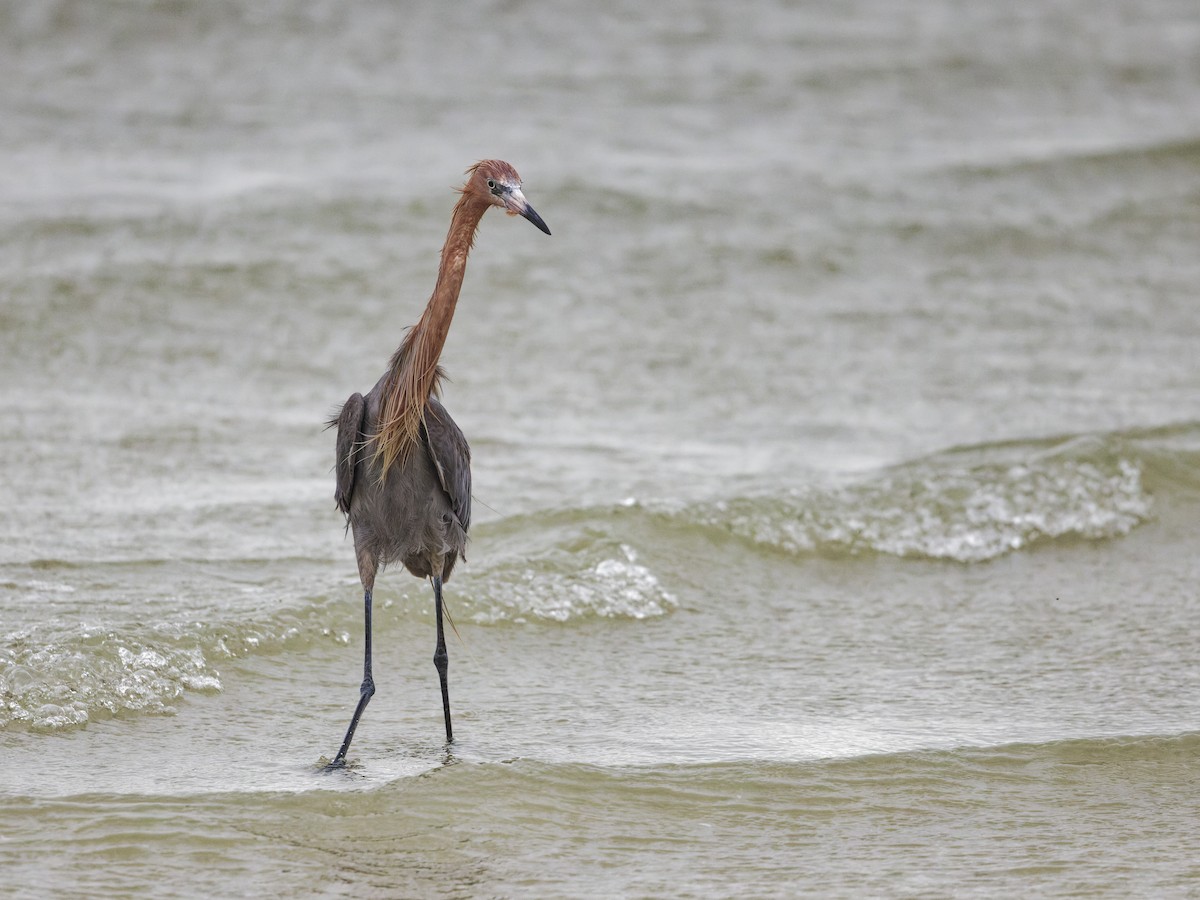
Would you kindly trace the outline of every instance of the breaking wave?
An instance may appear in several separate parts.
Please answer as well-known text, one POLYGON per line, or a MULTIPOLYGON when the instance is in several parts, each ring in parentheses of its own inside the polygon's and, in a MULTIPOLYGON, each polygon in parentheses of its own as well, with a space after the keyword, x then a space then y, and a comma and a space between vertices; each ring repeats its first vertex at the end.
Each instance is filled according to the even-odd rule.
POLYGON ((778 494, 731 497, 671 509, 646 506, 676 522, 724 531, 764 549, 791 554, 860 555, 870 553, 970 563, 983 562, 1054 540, 1108 540, 1122 537, 1155 516, 1156 494, 1200 489, 1200 429, 1183 426, 1147 432, 1065 438, 1039 442, 1018 442, 957 449, 897 466, 848 482, 796 488, 778 494))
MULTIPOLYGON (((247 656, 303 651, 319 643, 350 644, 361 636, 361 609, 356 581, 295 609, 251 612, 221 622, 66 624, 60 619, 0 635, 0 731, 10 727, 55 732, 122 715, 173 715, 188 695, 223 691, 222 666, 247 656)), ((457 573, 448 600, 454 619, 480 625, 615 618, 639 619, 667 614, 677 603, 630 545, 604 539, 581 543, 578 535, 557 533, 559 540, 531 539, 521 553, 457 573)), ((432 604, 427 586, 398 572, 376 596, 376 629, 383 633, 408 621, 430 618, 432 604)), ((72 594, 75 588, 38 579, 13 586, 35 601, 45 592, 72 594)))
POLYGON ((735 498, 692 507, 684 515, 699 524, 719 528, 759 545, 790 553, 876 553, 971 563, 989 560, 1052 539, 1072 537, 1094 540, 1122 537, 1152 516, 1153 499, 1143 486, 1142 467, 1134 460, 1119 459, 1107 465, 1060 460, 1040 464, 984 465, 937 471, 916 465, 867 482, 825 489, 795 490, 775 498, 735 498))
POLYGON ((326 604, 317 604, 298 612, 283 612, 259 621, 207 624, 199 622, 111 625, 46 623, 0 636, 0 730, 10 726, 53 731, 126 714, 173 715, 186 693, 217 693, 223 689, 220 664, 256 653, 271 653, 306 646, 320 640, 349 643, 349 635, 338 627, 338 613, 326 604))
POLYGON ((623 542, 610 552, 554 553, 531 560, 513 559, 489 568, 487 572, 464 586, 468 594, 463 602, 470 620, 478 624, 517 623, 540 620, 562 622, 579 618, 619 618, 640 619, 665 615, 678 604, 649 568, 639 562, 636 550, 623 542))

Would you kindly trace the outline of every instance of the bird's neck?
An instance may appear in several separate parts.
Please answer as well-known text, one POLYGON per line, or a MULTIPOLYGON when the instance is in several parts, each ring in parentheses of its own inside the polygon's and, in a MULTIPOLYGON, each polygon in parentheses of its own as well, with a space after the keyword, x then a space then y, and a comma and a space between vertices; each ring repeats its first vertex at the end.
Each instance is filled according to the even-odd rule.
POLYGON ((455 206, 446 240, 442 248, 437 279, 433 293, 419 320, 409 332, 401 346, 401 351, 408 351, 420 344, 428 344, 427 352, 432 352, 432 362, 435 366, 444 345, 455 310, 465 273, 467 260, 480 221, 488 206, 486 202, 464 193, 455 206))
POLYGON ((417 323, 410 329, 391 359, 383 393, 375 451, 384 475, 397 460, 403 461, 418 439, 426 405, 430 396, 438 391, 441 375, 438 362, 448 334, 465 274, 466 264, 478 225, 488 206, 487 202, 463 192, 454 209, 448 234, 442 249, 437 279, 432 296, 417 323))

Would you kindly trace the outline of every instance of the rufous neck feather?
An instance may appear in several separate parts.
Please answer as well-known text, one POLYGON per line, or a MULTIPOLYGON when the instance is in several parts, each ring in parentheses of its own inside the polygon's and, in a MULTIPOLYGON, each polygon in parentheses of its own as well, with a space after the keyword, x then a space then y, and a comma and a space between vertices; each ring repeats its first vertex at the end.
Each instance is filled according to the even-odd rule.
POLYGON ((464 277, 467 260, 479 222, 489 203, 464 191, 455 206, 447 238, 442 249, 437 281, 430 300, 418 321, 409 331, 391 359, 384 387, 374 454, 380 465, 381 480, 397 461, 404 462, 418 440, 429 397, 439 390, 442 373, 438 363, 454 313, 464 277))

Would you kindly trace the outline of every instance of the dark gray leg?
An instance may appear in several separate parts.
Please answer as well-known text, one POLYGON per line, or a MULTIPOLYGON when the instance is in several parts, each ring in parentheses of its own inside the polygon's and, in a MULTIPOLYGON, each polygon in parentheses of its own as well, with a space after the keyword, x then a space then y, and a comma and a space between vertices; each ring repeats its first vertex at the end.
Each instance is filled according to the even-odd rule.
POLYGON ((344 765, 346 756, 357 726, 364 711, 375 691, 372 674, 371 653, 371 632, 372 592, 368 589, 364 593, 365 618, 364 641, 364 677, 360 690, 360 698, 340 749, 330 766, 334 767, 344 765))
POLYGON ((447 744, 453 742, 447 680, 448 668, 448 657, 444 638, 443 615, 442 578, 435 574, 432 578, 435 599, 436 637, 436 646, 433 660, 439 674, 444 714, 447 744))

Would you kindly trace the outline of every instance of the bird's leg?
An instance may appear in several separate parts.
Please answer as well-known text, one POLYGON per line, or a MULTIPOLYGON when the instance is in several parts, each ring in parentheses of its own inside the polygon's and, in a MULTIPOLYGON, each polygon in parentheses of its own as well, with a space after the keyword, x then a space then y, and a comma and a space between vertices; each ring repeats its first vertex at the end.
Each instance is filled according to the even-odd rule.
POLYGON ((364 639, 364 677, 360 690, 360 697, 341 747, 331 765, 333 767, 344 765, 347 752, 360 719, 375 690, 372 674, 371 651, 372 590, 366 589, 364 593, 365 620, 364 639))
POLYGON ((443 624, 443 610, 442 579, 440 575, 433 575, 432 580, 435 602, 436 636, 436 646, 433 660, 439 675, 444 714, 447 744, 453 742, 448 691, 448 656, 445 643, 443 624))

